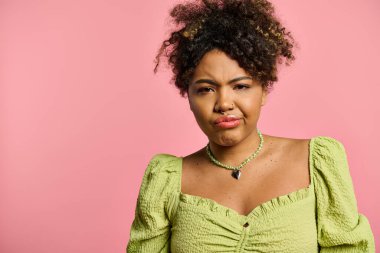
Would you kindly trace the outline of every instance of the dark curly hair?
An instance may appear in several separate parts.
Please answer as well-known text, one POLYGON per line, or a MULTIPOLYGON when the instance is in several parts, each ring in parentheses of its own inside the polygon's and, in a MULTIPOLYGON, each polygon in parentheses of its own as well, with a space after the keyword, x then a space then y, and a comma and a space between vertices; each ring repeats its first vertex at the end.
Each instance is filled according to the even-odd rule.
POLYGON ((277 75, 277 63, 282 63, 284 58, 288 66, 295 58, 291 50, 296 43, 292 36, 280 23, 274 14, 274 6, 266 0, 196 0, 174 6, 169 13, 177 26, 177 30, 173 31, 168 39, 163 42, 155 59, 154 73, 156 74, 163 52, 174 74, 171 80, 180 91, 181 96, 188 95, 189 83, 197 65, 204 54, 213 49, 219 49, 238 62, 239 66, 244 69, 260 82, 263 88, 270 91, 274 82, 278 80, 277 75))

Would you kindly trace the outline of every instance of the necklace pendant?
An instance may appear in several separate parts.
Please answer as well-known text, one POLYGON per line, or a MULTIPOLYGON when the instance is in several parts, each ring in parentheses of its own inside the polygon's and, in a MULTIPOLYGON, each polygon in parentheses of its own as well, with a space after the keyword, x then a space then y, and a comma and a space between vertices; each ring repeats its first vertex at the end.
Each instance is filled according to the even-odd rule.
POLYGON ((239 179, 241 175, 241 171, 240 170, 236 170, 236 168, 232 173, 232 177, 233 177, 238 180, 239 179))

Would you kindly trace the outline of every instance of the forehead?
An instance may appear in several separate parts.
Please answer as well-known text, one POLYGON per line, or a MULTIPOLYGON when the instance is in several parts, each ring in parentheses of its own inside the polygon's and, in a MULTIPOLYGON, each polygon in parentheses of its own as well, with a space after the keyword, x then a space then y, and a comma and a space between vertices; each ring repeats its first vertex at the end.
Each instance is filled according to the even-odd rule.
POLYGON ((196 67, 194 74, 196 76, 202 75, 213 76, 216 78, 230 78, 237 75, 250 75, 244 69, 240 67, 237 61, 231 58, 226 54, 222 51, 214 49, 205 54, 200 61, 196 67))

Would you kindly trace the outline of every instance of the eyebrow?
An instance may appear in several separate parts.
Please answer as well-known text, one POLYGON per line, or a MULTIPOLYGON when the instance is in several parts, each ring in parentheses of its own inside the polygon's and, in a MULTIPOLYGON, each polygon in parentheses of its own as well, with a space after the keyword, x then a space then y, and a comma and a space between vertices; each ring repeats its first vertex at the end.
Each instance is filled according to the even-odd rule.
MULTIPOLYGON (((194 82, 193 83, 193 84, 202 83, 207 83, 217 86, 221 86, 220 84, 210 79, 200 79, 194 82)), ((229 81, 228 80, 228 84, 242 80, 248 79, 250 80, 254 80, 251 77, 247 76, 240 76, 242 77, 238 77, 233 79, 229 81)))

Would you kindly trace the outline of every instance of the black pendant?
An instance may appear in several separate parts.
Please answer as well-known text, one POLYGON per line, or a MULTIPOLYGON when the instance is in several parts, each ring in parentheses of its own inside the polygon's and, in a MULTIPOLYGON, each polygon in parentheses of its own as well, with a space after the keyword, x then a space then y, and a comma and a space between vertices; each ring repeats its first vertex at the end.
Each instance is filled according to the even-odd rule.
POLYGON ((242 171, 238 170, 235 169, 232 173, 232 177, 233 177, 238 180, 240 178, 241 172, 242 171))

